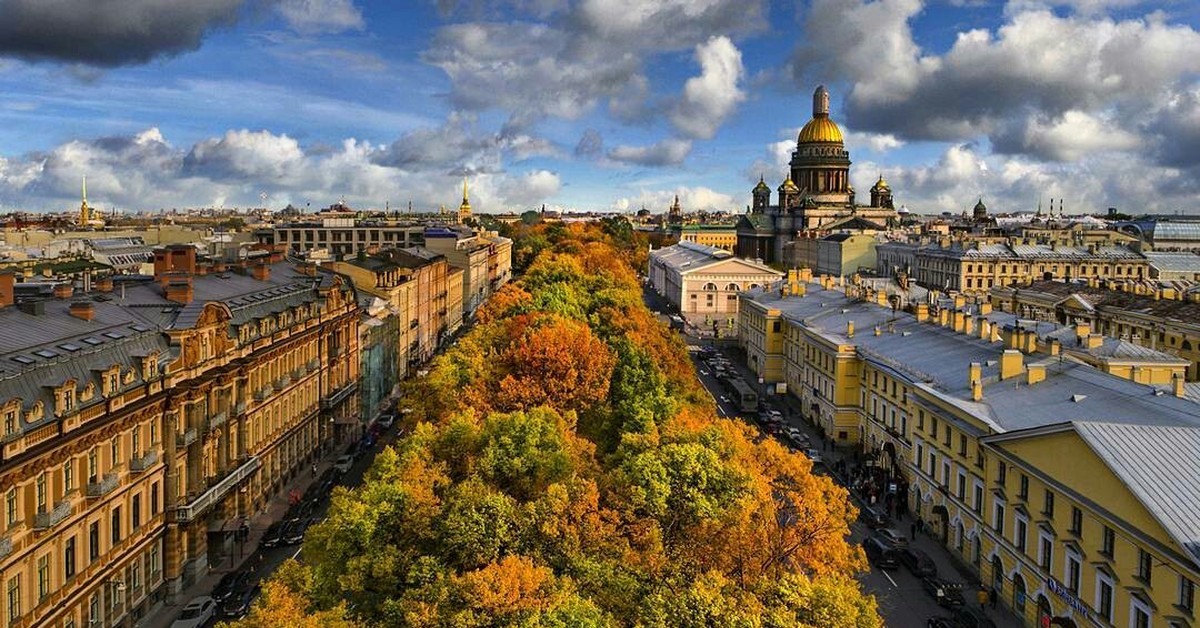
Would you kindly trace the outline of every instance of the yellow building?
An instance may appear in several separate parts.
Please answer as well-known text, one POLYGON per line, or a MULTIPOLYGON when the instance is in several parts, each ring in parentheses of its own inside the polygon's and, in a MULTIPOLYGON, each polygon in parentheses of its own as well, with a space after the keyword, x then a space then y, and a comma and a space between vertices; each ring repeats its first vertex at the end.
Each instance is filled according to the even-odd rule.
POLYGON ((672 227, 668 230, 676 232, 679 241, 696 243, 701 245, 714 247, 733 252, 737 244, 737 232, 735 224, 685 224, 672 227))
POLYGON ((127 282, 116 299, 112 278, 97 279, 94 293, 78 300, 70 283, 56 285, 53 299, 13 303, 12 275, 0 275, 0 348, 8 373, 0 381, 0 407, 5 419, 0 476, 5 520, 0 539, 0 600, 5 626, 131 626, 161 600, 178 594, 233 552, 233 533, 311 461, 318 450, 341 435, 357 434, 357 306, 352 288, 339 277, 287 264, 278 252, 265 251, 232 267, 197 260, 193 247, 173 247, 155 252, 155 280, 127 282))
POLYGON ((430 250, 444 256, 450 265, 463 271, 463 292, 462 305, 465 317, 473 316, 476 309, 502 285, 511 279, 511 259, 512 243, 510 239, 502 237, 494 232, 474 232, 460 228, 430 228, 425 231, 425 246, 430 250))
POLYGON ((736 314, 738 310, 738 296, 743 292, 758 289, 780 279, 783 273, 752 261, 734 257, 729 251, 713 247, 684 242, 650 252, 648 275, 652 287, 679 311, 686 314, 736 314))
POLYGON ((1200 450, 1200 407, 1189 398, 1177 366, 1162 367, 1161 354, 1131 354, 1119 360, 1133 363, 1127 372, 1096 350, 1112 343, 1082 328, 1035 324, 961 297, 913 301, 909 313, 884 306, 886 295, 825 277, 820 282, 742 297, 739 337, 746 349, 748 364, 769 382, 781 377, 787 392, 801 401, 806 417, 843 447, 856 447, 874 462, 872 484, 885 507, 913 512, 928 523, 933 533, 1031 626, 1072 625, 1194 627, 1194 587, 1200 575, 1200 472, 1193 453, 1200 450), (1081 338, 1093 343, 1067 348, 1063 340, 1081 338))

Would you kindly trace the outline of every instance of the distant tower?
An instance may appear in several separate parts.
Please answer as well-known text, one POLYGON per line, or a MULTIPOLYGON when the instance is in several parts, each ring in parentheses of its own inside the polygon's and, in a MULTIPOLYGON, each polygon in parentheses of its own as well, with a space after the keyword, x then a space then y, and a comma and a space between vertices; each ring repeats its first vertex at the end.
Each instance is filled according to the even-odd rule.
POLYGON ((673 204, 670 207, 668 213, 668 222, 672 224, 678 224, 682 222, 682 211, 678 195, 675 195, 673 204))
POLYGON ((472 211, 468 195, 468 181, 466 177, 464 177, 463 184, 463 195, 462 202, 458 210, 457 221, 459 224, 463 224, 467 219, 471 217, 472 211))
POLYGON ((86 197, 86 176, 84 176, 82 183, 82 200, 80 209, 79 222, 80 226, 87 226, 91 220, 92 216, 92 212, 88 205, 86 197))
POLYGON ((755 213, 764 213, 770 204, 771 189, 766 185, 762 176, 760 174, 760 180, 757 185, 753 188, 752 193, 753 200, 752 211, 755 213))
POLYGON ((871 207, 880 208, 893 208, 893 197, 889 185, 881 174, 878 180, 874 186, 870 189, 871 199, 871 207))

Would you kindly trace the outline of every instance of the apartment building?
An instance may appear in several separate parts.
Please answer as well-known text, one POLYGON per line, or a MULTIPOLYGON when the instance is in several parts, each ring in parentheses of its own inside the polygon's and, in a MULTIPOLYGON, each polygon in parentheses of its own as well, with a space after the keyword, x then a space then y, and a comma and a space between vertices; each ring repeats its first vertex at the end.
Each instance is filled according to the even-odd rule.
POLYGON ((842 447, 858 448, 872 465, 881 504, 921 516, 944 544, 1030 626, 1111 626, 1183 628, 1196 625, 1194 591, 1200 572, 1200 467, 1193 458, 1200 440, 1200 405, 1189 399, 1177 365, 1163 367, 1161 354, 1123 357, 1136 363, 1127 371, 1099 360, 1100 369, 1081 358, 1095 354, 1103 358, 1111 342, 1085 328, 1036 323, 959 296, 911 304, 911 312, 897 311, 877 294, 826 277, 817 283, 743 296, 738 332, 750 366, 800 400, 807 416, 842 447), (1070 347, 1063 340, 1086 341, 1070 347))
POLYGON ((470 318, 482 303, 504 284, 511 280, 512 241, 493 232, 475 232, 462 228, 428 228, 424 234, 426 248, 445 257, 452 267, 462 270, 462 306, 464 317, 470 318))
POLYGON ((382 248, 399 248, 423 245, 426 226, 415 222, 405 222, 380 219, 376 220, 362 220, 352 217, 325 217, 318 220, 283 223, 272 226, 270 232, 270 241, 283 246, 290 252, 303 253, 318 249, 325 249, 334 257, 351 256, 360 251, 382 248))
POLYGON ((357 305, 352 285, 339 276, 287 264, 279 251, 264 251, 235 268, 198 259, 190 245, 155 250, 155 279, 115 283, 112 277, 98 278, 91 293, 76 293, 72 283, 57 284, 52 299, 13 303, 15 276, 0 275, 0 404, 5 421, 0 470, 4 523, 0 544, 0 626, 131 626, 163 598, 177 594, 234 551, 234 533, 244 518, 260 509, 326 445, 342 434, 357 434, 357 305))

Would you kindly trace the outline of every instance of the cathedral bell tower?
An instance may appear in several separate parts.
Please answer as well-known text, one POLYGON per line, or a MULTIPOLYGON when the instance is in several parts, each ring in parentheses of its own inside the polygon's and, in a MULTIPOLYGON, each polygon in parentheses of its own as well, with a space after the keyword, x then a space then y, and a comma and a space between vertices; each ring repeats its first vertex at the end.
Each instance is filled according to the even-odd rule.
POLYGON ((850 204, 849 153, 845 148, 843 134, 838 126, 830 117, 830 95, 824 86, 820 86, 814 91, 812 117, 799 133, 790 164, 792 181, 809 197, 821 204, 839 204, 846 205, 850 204))

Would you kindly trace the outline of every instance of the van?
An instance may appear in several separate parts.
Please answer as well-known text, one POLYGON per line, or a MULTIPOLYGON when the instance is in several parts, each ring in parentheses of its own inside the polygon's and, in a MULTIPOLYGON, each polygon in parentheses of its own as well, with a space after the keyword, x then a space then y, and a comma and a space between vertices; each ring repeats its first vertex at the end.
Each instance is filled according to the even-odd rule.
POLYGON ((894 549, 879 539, 874 537, 869 537, 862 542, 863 548, 869 563, 883 569, 894 569, 899 567, 899 563, 898 558, 894 549))

